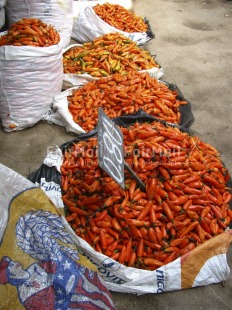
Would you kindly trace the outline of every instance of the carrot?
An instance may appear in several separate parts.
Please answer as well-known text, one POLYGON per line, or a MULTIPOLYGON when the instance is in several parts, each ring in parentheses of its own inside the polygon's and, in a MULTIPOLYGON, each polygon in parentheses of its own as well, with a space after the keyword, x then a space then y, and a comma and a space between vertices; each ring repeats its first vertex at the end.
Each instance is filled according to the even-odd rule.
POLYGON ((125 258, 125 262, 128 263, 131 255, 132 249, 132 238, 129 238, 129 240, 126 245, 126 251, 125 258))
POLYGON ((125 244, 122 248, 121 252, 119 256, 118 261, 119 263, 124 264, 126 255, 126 247, 125 244))
POLYGON ((218 206, 212 205, 211 204, 211 209, 212 211, 218 219, 223 219, 223 216, 221 212, 220 208, 216 207, 218 206))
POLYGON ((119 233, 115 231, 115 230, 110 228, 109 226, 107 229, 107 232, 111 235, 117 240, 119 240, 119 233))
POLYGON ((223 185, 219 183, 218 180, 215 179, 215 178, 208 175, 204 175, 203 177, 205 181, 214 186, 218 188, 221 188, 222 186, 223 185))
POLYGON ((107 216, 108 212, 107 209, 104 209, 98 216, 93 219, 95 222, 104 220, 107 216))
POLYGON ((73 221, 73 219, 74 221, 77 216, 77 213, 73 213, 68 216, 66 216, 66 220, 69 222, 73 221))
POLYGON ((143 262, 144 262, 145 265, 151 266, 155 266, 160 267, 164 265, 165 264, 157 259, 153 258, 145 258, 143 262))
POLYGON ((198 220, 199 219, 199 215, 194 211, 190 210, 190 207, 189 210, 186 211, 187 214, 189 218, 193 219, 194 220, 198 220))
POLYGON ((179 248, 178 247, 170 246, 166 248, 165 248, 164 252, 169 252, 167 253, 171 252, 169 253, 174 252, 178 252, 179 250, 179 248))
POLYGON ((120 232, 121 230, 122 232, 122 227, 121 226, 115 217, 114 219, 113 217, 112 222, 112 226, 115 230, 120 232))
POLYGON ((82 204, 85 205, 97 203, 102 201, 102 197, 98 196, 94 196, 86 198, 81 201, 82 204))
POLYGON ((152 207, 152 204, 149 200, 145 206, 144 206, 143 210, 142 210, 137 218, 137 220, 142 220, 147 216, 150 211, 152 207))
POLYGON ((86 226, 87 221, 85 216, 84 215, 80 215, 81 226, 82 225, 83 227, 87 227, 86 226))
POLYGON ((172 211, 169 206, 166 202, 163 202, 162 205, 163 209, 169 220, 173 220, 174 218, 172 211))
POLYGON ((107 246, 106 238, 105 234, 103 230, 100 230, 100 234, 99 232, 100 238, 101 248, 105 250, 107 246))
POLYGON ((155 231, 153 227, 149 227, 148 229, 148 233, 149 239, 152 241, 150 242, 158 243, 155 231))
POLYGON ((154 229, 155 229, 156 236, 158 241, 160 242, 162 239, 162 235, 161 231, 159 227, 155 227, 154 229))
POLYGON ((188 196, 182 196, 180 197, 176 200, 172 201, 172 204, 175 205, 180 205, 186 203, 188 200, 189 199, 188 196))
POLYGON ((128 225, 132 225, 138 227, 146 226, 147 225, 148 227, 149 223, 148 221, 133 219, 126 219, 126 222, 128 225))
POLYGON ((129 192, 130 201, 131 200, 133 200, 134 192, 137 184, 135 180, 133 180, 130 185, 129 192))
POLYGON ((176 252, 171 252, 169 256, 162 262, 165 264, 167 264, 173 261, 178 257, 178 253, 176 252))
POLYGON ((153 178, 148 182, 147 187, 147 192, 148 200, 152 200, 155 196, 156 192, 156 180, 157 179, 153 178))
POLYGON ((190 243, 188 244, 183 248, 179 251, 179 255, 181 255, 181 256, 188 253, 189 252, 195 248, 195 244, 194 243, 190 243))
POLYGON ((211 213, 211 207, 210 206, 206 206, 202 211, 201 214, 201 218, 204 219, 207 215, 210 211, 211 213))
POLYGON ((144 246, 144 240, 142 237, 139 241, 137 249, 137 257, 139 258, 143 256, 144 246))
POLYGON ((80 208, 71 206, 68 208, 69 211, 75 213, 79 215, 85 216, 89 215, 88 212, 85 211, 80 208))
POLYGON ((231 193, 227 192, 224 192, 223 194, 223 198, 224 202, 223 200, 224 204, 230 203, 229 202, 231 201, 232 197, 231 193))
POLYGON ((136 238, 141 238, 143 237, 141 233, 136 226, 132 225, 129 225, 130 233, 133 238, 138 239, 136 238))
POLYGON ((186 184, 198 181, 200 180, 200 176, 197 174, 193 174, 195 175, 190 176, 183 181, 184 184, 186 184))
MULTIPOLYGON (((62 187, 64 191, 67 191, 68 189, 68 177, 64 177, 62 181, 62 187)), ((67 174, 62 172, 62 170, 60 171, 64 174, 62 175, 67 175, 67 174)))
POLYGON ((196 222, 192 222, 190 225, 186 227, 182 233, 181 232, 180 238, 182 238, 195 228, 198 224, 198 221, 194 221, 196 222))
POLYGON ((181 238, 177 238, 172 240, 171 239, 170 246, 172 247, 176 247, 180 245, 182 243, 183 239, 181 238))
MULTIPOLYGON (((118 240, 115 240, 115 241, 111 243, 111 244, 107 246, 107 250, 112 253, 116 248, 118 244, 118 240)), ((108 256, 110 256, 109 254, 108 256)))
POLYGON ((168 239, 169 237, 169 235, 167 231, 165 223, 164 225, 163 223, 160 227, 161 232, 163 240, 164 239, 168 239))
POLYGON ((202 164, 198 162, 190 162, 190 166, 193 170, 198 171, 200 171, 205 170, 205 166, 202 164))
POLYGON ((128 263, 128 267, 133 267, 136 261, 136 259, 137 257, 135 252, 133 250, 130 255, 128 263))
POLYGON ((89 237, 92 242, 92 244, 94 244, 98 241, 99 237, 99 235, 95 235, 91 230, 89 226, 88 228, 90 229, 87 229, 87 233, 89 237))
POLYGON ((118 260, 119 258, 120 252, 114 252, 110 257, 115 260, 118 260))
POLYGON ((217 222, 217 219, 213 219, 210 223, 209 225, 212 233, 213 235, 217 235, 219 231, 219 226, 217 222))

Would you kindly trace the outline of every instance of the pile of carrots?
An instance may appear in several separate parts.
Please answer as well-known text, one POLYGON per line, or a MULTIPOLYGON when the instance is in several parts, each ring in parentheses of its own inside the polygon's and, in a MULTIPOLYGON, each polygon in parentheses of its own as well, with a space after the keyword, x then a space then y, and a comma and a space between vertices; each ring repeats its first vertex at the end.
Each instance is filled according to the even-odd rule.
POLYGON ((66 51, 63 56, 64 73, 82 74, 86 73, 94 77, 105 77, 117 72, 122 74, 126 74, 130 71, 135 70, 137 71, 160 67, 155 61, 149 52, 137 46, 137 43, 132 41, 131 39, 119 33, 109 33, 95 39, 91 42, 87 42, 80 46, 75 46, 66 51))
POLYGON ((232 211, 228 208, 232 197, 226 184, 230 178, 228 171, 223 165, 219 154, 214 147, 201 141, 198 137, 181 132, 178 128, 167 127, 159 122, 150 123, 137 123, 127 128, 121 128, 124 138, 124 152, 126 161, 146 185, 146 193, 141 190, 125 169, 125 191, 98 166, 97 147, 97 139, 93 138, 75 143, 65 150, 63 162, 61 167, 62 179, 62 198, 67 210, 66 218, 77 235, 88 242, 95 250, 108 256, 127 266, 149 270, 154 270, 166 264, 187 253, 199 245, 224 231, 232 220, 232 211))
POLYGON ((45 47, 58 44, 60 40, 60 36, 58 32, 54 28, 54 27, 45 23, 38 19, 32 18, 23 18, 16 23, 11 26, 6 35, 0 36, 0 46, 8 45, 19 46, 26 46, 45 47))
POLYGON ((69 107, 69 112, 72 114, 74 122, 78 123, 85 131, 90 131, 96 126, 98 117, 98 108, 103 107, 106 114, 111 118, 133 113, 142 108, 146 113, 159 118, 168 122, 179 124, 180 122, 180 117, 179 106, 188 103, 185 101, 181 101, 177 99, 177 93, 170 90, 167 86, 151 76, 147 73, 139 73, 134 71, 125 76, 119 74, 115 74, 108 78, 103 78, 90 82, 79 89, 73 90, 72 95, 68 96, 69 107))
POLYGON ((123 7, 119 5, 109 4, 111 3, 107 3, 103 4, 97 4, 97 5, 93 7, 94 12, 103 20, 110 25, 116 28, 125 32, 131 33, 132 32, 145 32, 149 29, 148 28, 147 24, 144 22, 142 18, 127 10, 123 7))

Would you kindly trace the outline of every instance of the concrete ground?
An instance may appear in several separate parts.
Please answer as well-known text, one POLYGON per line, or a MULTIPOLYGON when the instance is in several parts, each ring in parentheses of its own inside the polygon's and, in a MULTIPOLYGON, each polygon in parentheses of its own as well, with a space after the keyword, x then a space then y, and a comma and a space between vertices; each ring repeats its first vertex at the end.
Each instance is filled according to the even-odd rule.
MULTIPOLYGON (((203 140, 211 144, 220 151, 223 160, 232 174, 232 149, 231 138, 232 126, 231 122, 232 116, 232 90, 231 86, 232 56, 232 1, 214 0, 207 0, 203 1, 197 0, 137 0, 133 2, 134 12, 138 15, 148 18, 156 37, 145 45, 152 54, 157 54, 156 60, 161 64, 164 70, 164 80, 177 84, 184 95, 192 104, 192 109, 195 117, 195 121, 191 129, 192 133, 197 135, 203 140)), ((149 294, 137 296, 132 294, 112 293, 113 299, 118 310, 142 309, 165 310, 174 309, 205 310, 212 309, 219 310, 232 309, 232 273, 223 286, 221 283, 197 288, 160 294, 149 294)), ((64 128, 40 122, 33 127, 19 132, 7 133, 0 127, 0 162, 25 176, 40 166, 50 146, 59 145, 73 138, 73 134, 67 133, 64 128)), ((232 246, 228 253, 228 264, 232 269, 232 246)))

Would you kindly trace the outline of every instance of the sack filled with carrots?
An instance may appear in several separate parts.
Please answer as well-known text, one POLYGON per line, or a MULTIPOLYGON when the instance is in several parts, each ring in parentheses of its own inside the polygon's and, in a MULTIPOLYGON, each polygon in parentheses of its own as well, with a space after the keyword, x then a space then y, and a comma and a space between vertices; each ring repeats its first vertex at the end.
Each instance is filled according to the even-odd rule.
POLYGON ((129 10, 120 5, 108 3, 99 3, 93 6, 91 5, 86 6, 81 9, 78 16, 73 23, 72 38, 81 43, 91 41, 100 36, 110 33, 118 32, 130 38, 134 41, 139 45, 143 45, 154 37, 147 20, 142 18, 129 10))
POLYGON ((88 0, 90 1, 82 0, 74 0, 73 3, 73 16, 74 18, 78 17, 79 14, 81 10, 87 6, 94 6, 98 4, 108 3, 112 4, 116 5, 115 4, 123 6, 124 8, 128 10, 132 9, 133 1, 134 0, 88 0))
POLYGON ((193 115, 191 111, 191 103, 185 99, 177 87, 173 85, 166 84, 150 76, 147 72, 142 73, 134 71, 130 71, 125 75, 120 73, 116 73, 106 78, 101 78, 88 83, 83 86, 77 86, 62 92, 55 97, 52 106, 52 112, 43 119, 50 122, 56 122, 55 117, 60 119, 59 125, 65 126, 66 130, 79 134, 93 130, 97 124, 98 114, 98 108, 103 107, 106 114, 111 118, 132 114, 142 110, 148 114, 170 123, 189 128, 193 122, 193 115))
POLYGON ((230 174, 222 162, 218 151, 211 145, 202 141, 199 137, 181 131, 160 121, 149 121, 144 118, 133 120, 130 116, 116 119, 124 138, 124 148, 125 160, 144 183, 146 188, 142 191, 130 174, 125 169, 125 189, 123 189, 104 171, 98 166, 98 142, 94 131, 62 145, 62 164, 58 165, 57 159, 51 153, 49 167, 54 166, 50 168, 45 164, 30 177, 33 182, 38 182, 49 196, 52 192, 52 183, 55 175, 61 175, 61 197, 65 206, 66 218, 76 235, 76 241, 82 253, 96 265, 106 281, 108 288, 114 291, 142 294, 147 293, 157 293, 217 283, 227 279, 230 271, 225 254, 232 239, 232 233, 229 227, 232 221, 231 201, 230 174), (50 179, 46 179, 46 175, 50 175, 50 179), (52 170, 52 174, 46 172, 52 170))
POLYGON ((73 0, 66 0, 58 1, 54 0, 44 1, 32 0, 34 1, 22 0, 15 1, 13 0, 7 0, 6 5, 6 19, 7 27, 10 27, 19 20, 23 18, 35 18, 40 20, 47 24, 52 25, 58 32, 62 40, 62 47, 65 48, 68 46, 70 42, 73 23, 73 0))
POLYGON ((108 33, 82 45, 78 44, 74 44, 65 49, 63 55, 64 76, 63 89, 77 85, 84 84, 90 81, 92 81, 101 77, 107 77, 115 73, 119 73, 126 75, 131 71, 147 72, 152 76, 158 79, 163 76, 163 70, 150 53, 139 46, 129 38, 122 34, 118 33, 108 33))
POLYGON ((0 117, 5 131, 9 132, 23 129, 34 125, 43 118, 44 114, 50 109, 54 96, 58 94, 61 90, 62 86, 63 69, 62 62, 62 41, 59 34, 54 27, 45 23, 38 19, 30 18, 24 18, 12 25, 8 31, 1 34, 0 39, 0 65, 1 69, 0 86, 0 117))

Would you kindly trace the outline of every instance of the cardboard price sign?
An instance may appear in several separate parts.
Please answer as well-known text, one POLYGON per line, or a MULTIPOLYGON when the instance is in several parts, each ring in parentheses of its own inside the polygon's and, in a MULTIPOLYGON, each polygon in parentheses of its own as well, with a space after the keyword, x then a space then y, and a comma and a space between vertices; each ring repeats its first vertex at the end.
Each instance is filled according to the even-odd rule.
POLYGON ((98 119, 98 158, 99 166, 104 170, 125 190, 124 173, 124 157, 123 140, 123 136, 120 130, 117 125, 110 120, 104 112, 102 108, 99 108, 98 119))

